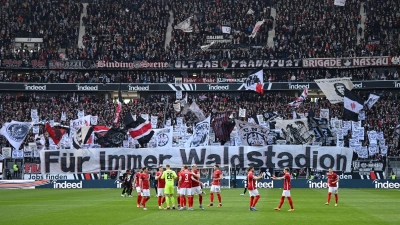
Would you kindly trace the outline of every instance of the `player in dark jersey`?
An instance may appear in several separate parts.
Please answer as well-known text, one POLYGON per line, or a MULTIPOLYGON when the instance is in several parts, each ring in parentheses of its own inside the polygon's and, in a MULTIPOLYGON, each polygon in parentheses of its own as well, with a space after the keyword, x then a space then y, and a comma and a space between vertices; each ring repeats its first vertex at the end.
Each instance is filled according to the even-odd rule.
POLYGON ((125 170, 127 171, 123 174, 122 179, 122 183, 124 187, 122 192, 121 195, 122 197, 126 197, 126 195, 129 189, 130 185, 130 170, 125 170))
POLYGON ((133 197, 132 194, 133 189, 134 185, 134 181, 135 175, 133 172, 135 170, 131 169, 133 170, 130 170, 130 177, 129 184, 128 197, 133 197))
POLYGON ((244 196, 247 190, 248 180, 248 175, 247 177, 248 171, 248 169, 246 169, 245 174, 246 172, 246 176, 244 180, 243 179, 244 185, 245 185, 243 194, 239 194, 242 196, 244 196))

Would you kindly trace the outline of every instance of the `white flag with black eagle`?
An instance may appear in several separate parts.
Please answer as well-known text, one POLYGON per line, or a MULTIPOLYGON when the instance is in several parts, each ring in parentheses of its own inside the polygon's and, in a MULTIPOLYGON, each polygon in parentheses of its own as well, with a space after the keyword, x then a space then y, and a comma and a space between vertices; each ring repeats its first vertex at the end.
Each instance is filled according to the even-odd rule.
POLYGON ((239 136, 243 146, 266 146, 267 144, 268 136, 270 131, 268 127, 264 127, 259 125, 246 122, 239 120, 235 120, 235 125, 239 136))
POLYGON ((343 116, 345 120, 358 121, 359 112, 363 109, 363 105, 364 103, 362 99, 355 94, 351 92, 352 91, 346 89, 345 91, 344 104, 344 112, 343 116))
POLYGON ((190 17, 186 19, 180 23, 174 26, 174 29, 179 29, 183 31, 184 32, 193 32, 193 28, 191 26, 191 20, 193 17, 194 16, 190 16, 190 17))
POLYGON ((173 130, 171 126, 170 128, 158 129, 153 129, 154 133, 153 137, 151 139, 148 144, 147 143, 148 148, 170 147, 172 147, 173 141, 173 130))
POLYGON ((307 144, 313 142, 315 139, 315 134, 313 130, 309 130, 308 123, 306 118, 302 118, 304 119, 284 120, 275 120, 276 122, 276 126, 278 126, 279 127, 286 138, 287 143, 289 143, 293 145, 298 145, 307 144))
POLYGON ((1 129, 0 134, 4 136, 8 141, 15 149, 19 149, 26 136, 31 128, 33 124, 33 122, 24 122, 12 121, 9 123, 5 123, 1 129))
POLYGON ((345 90, 352 90, 354 86, 350 78, 334 78, 332 79, 316 79, 314 80, 315 82, 323 92, 332 105, 338 103, 343 102, 345 93, 345 90))
POLYGON ((380 96, 372 93, 370 93, 368 100, 364 102, 365 107, 369 110, 370 109, 371 109, 374 104, 379 100, 380 96))

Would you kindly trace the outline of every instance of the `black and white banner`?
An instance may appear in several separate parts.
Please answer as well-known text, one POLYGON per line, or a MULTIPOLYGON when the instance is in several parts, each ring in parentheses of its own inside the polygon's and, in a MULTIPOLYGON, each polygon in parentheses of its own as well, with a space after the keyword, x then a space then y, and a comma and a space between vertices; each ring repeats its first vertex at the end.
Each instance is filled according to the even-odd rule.
POLYGON ((241 140, 241 143, 246 146, 263 146, 267 145, 268 135, 270 131, 269 128, 258 125, 238 120, 235 120, 235 125, 237 129, 237 132, 241 140))
POLYGON ((371 109, 374 104, 379 100, 380 96, 372 93, 371 92, 367 101, 366 100, 364 104, 365 106, 368 110, 371 109))
POLYGON ((193 134, 191 138, 187 141, 190 143, 190 147, 196 147, 207 146, 209 145, 210 129, 210 122, 211 118, 209 117, 206 119, 196 124, 193 128, 193 134))
POLYGON ((275 120, 276 122, 276 126, 277 126, 281 129, 283 133, 286 138, 287 143, 294 144, 294 145, 299 144, 305 144, 313 142, 315 139, 315 134, 313 130, 309 130, 308 125, 307 118, 302 118, 304 119, 286 120, 275 120))
POLYGON ((334 0, 334 5, 339 6, 345 6, 346 0, 334 0))
POLYGON ((30 129, 33 124, 32 122, 24 122, 12 121, 9 123, 5 123, 3 127, 1 128, 0 133, 0 134, 4 136, 8 141, 15 149, 19 149, 30 129))
POLYGON ((229 26, 224 26, 224 25, 220 28, 222 28, 222 33, 230 34, 231 32, 231 27, 229 26))
POLYGON ((315 82, 323 92, 332 105, 333 104, 334 104, 342 102, 345 94, 345 90, 352 90, 354 86, 350 78, 336 78, 332 79, 318 79, 314 80, 315 82))
POLYGON ((152 137, 147 146, 149 147, 147 148, 155 148, 168 147, 172 147, 173 141, 173 131, 172 126, 171 128, 157 129, 153 129, 154 133, 153 137, 152 137))
POLYGON ((320 109, 320 118, 323 118, 329 120, 329 109, 320 109))
POLYGON ((191 26, 191 18, 192 20, 193 16, 191 16, 180 23, 176 25, 175 25, 174 29, 179 29, 183 31, 184 32, 193 32, 193 28, 191 26))
POLYGON ((227 147, 215 146, 192 148, 181 148, 135 149, 125 148, 89 149, 73 150, 69 149, 40 151, 41 170, 42 174, 53 174, 88 173, 103 171, 123 170, 143 167, 156 168, 159 164, 182 165, 187 165, 196 164, 199 166, 209 166, 215 164, 237 166, 241 168, 252 166, 259 168, 268 168, 283 169, 284 167, 295 168, 305 168, 310 167, 319 170, 325 170, 332 168, 336 171, 350 171, 353 152, 351 148, 335 147, 303 146, 298 145, 276 145, 272 146, 254 147, 249 146, 243 147, 231 146, 227 147), (68 160, 64 156, 68 156, 68 160))

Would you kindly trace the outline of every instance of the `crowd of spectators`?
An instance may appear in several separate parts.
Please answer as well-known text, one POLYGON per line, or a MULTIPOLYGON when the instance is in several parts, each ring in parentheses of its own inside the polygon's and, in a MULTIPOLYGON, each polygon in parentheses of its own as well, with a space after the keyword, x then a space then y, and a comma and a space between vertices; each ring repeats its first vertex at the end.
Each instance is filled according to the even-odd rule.
MULTIPOLYGON (((78 110, 84 110, 86 115, 98 116, 98 125, 113 126, 114 114, 116 106, 115 99, 95 96, 88 94, 74 94, 64 93, 60 94, 36 93, 28 92, 15 95, 2 93, 0 97, 1 104, 0 121, 1 125, 12 120, 21 121, 31 121, 30 110, 37 109, 40 116, 40 121, 47 121, 52 120, 68 127, 70 120, 76 119, 78 110), (66 113, 66 121, 60 121, 62 111, 66 113)), ((245 120, 255 114, 261 114, 265 111, 275 111, 282 119, 292 119, 292 108, 287 107, 287 103, 294 100, 294 97, 282 92, 269 92, 263 95, 250 92, 234 92, 230 93, 218 92, 209 92, 205 93, 189 93, 189 103, 195 99, 199 106, 207 116, 219 111, 232 112, 233 117, 238 119, 238 108, 247 108, 245 120)), ((374 130, 378 132, 383 131, 389 150, 389 155, 400 155, 398 143, 398 135, 393 135, 399 122, 400 103, 399 105, 400 94, 376 90, 382 95, 380 99, 366 114, 366 118, 361 125, 366 128, 365 131, 374 130)), ((176 124, 175 118, 184 116, 184 123, 189 127, 196 122, 194 115, 189 113, 184 115, 173 110, 174 95, 158 94, 152 94, 145 98, 133 99, 124 105, 121 113, 122 117, 129 112, 133 114, 149 114, 159 117, 157 127, 163 127, 164 113, 167 119, 171 119, 172 125, 176 124), (167 109, 165 112, 166 98, 169 98, 167 109)), ((324 98, 308 99, 296 109, 297 113, 313 114, 319 118, 320 108, 329 108, 331 118, 343 119, 343 104, 332 105, 324 98)), ((360 96, 367 100, 369 92, 356 92, 360 96)), ((3 147, 10 145, 2 135, 0 141, 3 147)), ((34 134, 29 134, 25 144, 34 141, 34 134)), ((363 146, 368 145, 368 137, 366 131, 363 146)), ((345 145, 349 145, 350 134, 345 140, 345 145)), ((41 134, 45 131, 42 125, 40 130, 41 134)))
POLYGON ((78 43, 78 37, 80 21, 80 16, 82 12, 83 6, 78 0, 39 1, 17 1, 4 0, 0 2, 0 54, 2 59, 21 59, 25 58, 36 59, 60 59, 60 49, 70 46, 76 46, 78 43), (27 38, 43 38, 43 43, 35 44, 34 49, 28 50, 26 45, 16 44, 13 39, 22 37, 27 38))
MULTIPOLYGON (((99 71, 90 70, 86 71, 56 70, 51 70, 27 71, 24 73, 17 72, 13 70, 0 71, 0 82, 20 82, 43 83, 134 83, 175 83, 175 76, 182 76, 179 72, 166 70, 160 71, 99 71)), ((358 68, 354 69, 297 69, 275 70, 264 70, 264 82, 310 82, 317 79, 345 77, 349 77, 354 81, 377 80, 399 80, 399 75, 395 68, 358 68)), ((196 78, 210 78, 217 79, 217 82, 239 82, 248 77, 248 74, 238 70, 227 72, 212 72, 196 73, 196 78)), ((194 74, 188 74, 190 78, 194 74)))

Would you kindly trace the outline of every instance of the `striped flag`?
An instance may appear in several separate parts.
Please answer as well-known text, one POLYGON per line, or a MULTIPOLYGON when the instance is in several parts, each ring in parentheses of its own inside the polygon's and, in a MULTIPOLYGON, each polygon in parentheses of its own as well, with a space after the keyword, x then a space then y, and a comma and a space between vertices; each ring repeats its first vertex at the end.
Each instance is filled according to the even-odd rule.
POLYGON ((154 132, 152 129, 151 123, 140 116, 137 116, 136 120, 133 120, 132 116, 129 112, 125 118, 124 121, 125 125, 128 129, 129 134, 132 138, 137 140, 141 146, 148 143, 151 139, 154 134, 154 132))
POLYGON ((288 103, 288 106, 292 106, 296 107, 300 106, 300 105, 307 97, 308 93, 308 89, 306 89, 308 88, 304 89, 300 97, 297 97, 295 101, 288 103))
POLYGON ((230 120, 228 116, 228 112, 223 112, 225 113, 217 113, 215 116, 213 121, 211 125, 215 133, 215 136, 220 140, 222 145, 226 143, 224 142, 230 141, 230 133, 231 133, 233 129, 235 124, 232 122, 230 122, 230 120))

